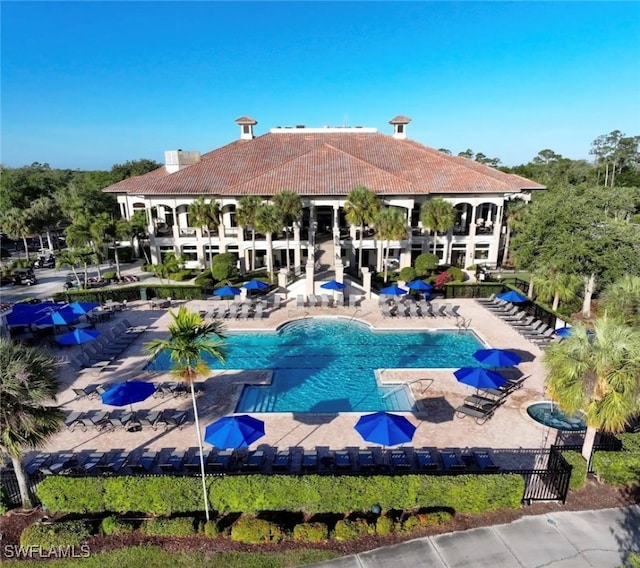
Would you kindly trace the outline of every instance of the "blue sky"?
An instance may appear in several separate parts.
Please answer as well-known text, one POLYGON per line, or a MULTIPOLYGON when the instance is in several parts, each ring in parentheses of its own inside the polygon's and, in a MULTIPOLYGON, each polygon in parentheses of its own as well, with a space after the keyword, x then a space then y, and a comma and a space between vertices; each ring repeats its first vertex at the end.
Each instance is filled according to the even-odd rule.
POLYGON ((527 162, 546 147, 571 158, 589 158, 589 146, 597 136, 618 129, 629 135, 640 135, 640 2, 353 2, 1 2, 2 85, 1 161, 4 166, 21 166, 37 161, 56 167, 78 169, 110 169, 113 164, 143 158, 163 161, 165 149, 209 151, 239 138, 235 119, 246 114, 258 120, 257 135, 277 126, 363 125, 390 134, 389 120, 400 113, 413 119, 406 134, 416 141, 456 153, 467 148, 500 158, 507 166, 527 162))

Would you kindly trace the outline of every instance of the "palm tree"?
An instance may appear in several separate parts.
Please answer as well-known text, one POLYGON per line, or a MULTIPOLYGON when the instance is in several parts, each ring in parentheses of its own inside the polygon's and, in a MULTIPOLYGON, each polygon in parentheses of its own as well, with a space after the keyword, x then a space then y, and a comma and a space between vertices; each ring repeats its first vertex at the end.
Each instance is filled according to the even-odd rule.
POLYGON ((191 217, 192 222, 208 232, 209 250, 210 270, 213 275, 213 260, 211 232, 219 227, 220 221, 220 216, 219 203, 215 200, 211 200, 207 203, 202 195, 198 199, 189 205, 188 212, 191 217))
POLYGON ((239 226, 251 229, 252 237, 252 254, 251 271, 255 272, 256 268, 256 264, 255 260, 256 256, 256 241, 255 237, 256 233, 256 220, 257 212, 262 204, 262 199, 257 196, 249 195, 241 198, 239 202, 239 207, 236 212, 236 220, 239 226))
POLYGON ((8 236, 15 239, 22 238, 26 254, 27 260, 30 260, 29 250, 27 238, 32 232, 32 221, 26 209, 25 210, 14 207, 6 211, 2 216, 2 221, 1 225, 8 236))
POLYGON ((135 211, 135 212, 129 221, 130 231, 130 236, 132 249, 135 249, 134 244, 134 239, 138 240, 138 245, 142 250, 146 263, 150 264, 150 260, 147 253, 144 241, 148 238, 147 219, 146 212, 142 211, 135 211))
POLYGON ((62 216, 62 212, 56 201, 49 197, 41 197, 33 202, 30 211, 35 222, 38 228, 45 231, 49 250, 53 251, 54 248, 51 236, 51 229, 55 227, 59 222, 62 216))
POLYGON ((505 201, 505 211, 504 215, 506 230, 503 253, 502 260, 502 264, 505 265, 508 260, 511 235, 514 230, 516 230, 522 221, 524 211, 525 211, 527 204, 523 199, 515 198, 505 201))
POLYGON ((278 210, 271 203, 263 203, 256 213, 256 228, 260 233, 264 233, 267 238, 267 265, 271 280, 273 283, 273 273, 274 269, 272 239, 273 234, 282 228, 283 224, 282 218, 278 210))
POLYGON ((600 306, 605 312, 610 317, 618 319, 623 323, 632 326, 640 327, 640 277, 628 274, 608 286, 603 292, 600 306))
POLYGON ((26 450, 41 448, 59 429, 64 420, 64 413, 59 407, 49 405, 55 401, 59 386, 55 360, 43 351, 17 343, 5 338, 0 338, 0 454, 11 459, 18 483, 23 506, 32 509, 34 502, 27 480, 27 476, 21 464, 22 453, 26 450))
POLYGON ((286 245, 287 252, 286 257, 287 272, 290 272, 290 266, 289 225, 295 223, 299 222, 302 217, 302 203, 299 195, 289 190, 283 190, 274 195, 273 199, 273 203, 283 221, 285 229, 286 245))
POLYGON ((547 390, 560 409, 570 414, 584 411, 587 429, 582 451, 584 458, 589 462, 597 430, 614 433, 622 431, 628 422, 640 409, 640 330, 623 325, 611 318, 603 317, 595 322, 593 331, 588 332, 584 325, 578 323, 571 336, 558 343, 552 344, 546 349, 543 360, 548 372, 545 382, 547 390))
POLYGON ((433 253, 436 254, 437 248, 437 238, 439 232, 445 232, 452 228, 455 222, 455 209, 450 203, 441 198, 433 198, 424 202, 421 207, 420 214, 421 221, 424 227, 434 231, 433 249, 433 253))
POLYGON ((583 285, 583 281, 581 277, 571 274, 565 274, 550 268, 534 274, 532 280, 536 290, 537 298, 541 301, 547 303, 552 300, 552 310, 557 311, 560 301, 567 302, 571 301, 578 297, 583 285))
MULTIPOLYGON (((56 257, 56 269, 60 271, 63 267, 68 266, 72 271, 76 280, 79 289, 82 285, 79 276, 76 269, 76 265, 82 261, 77 254, 72 250, 67 249, 58 253, 56 257)), ((86 277, 86 270, 85 272, 85 279, 86 277)))
POLYGON ((362 270, 362 243, 365 224, 372 225, 380 209, 380 202, 376 195, 366 187, 359 186, 351 190, 344 205, 345 217, 349 224, 360 228, 359 236, 358 259, 358 271, 362 270))
POLYGON ((408 226, 406 217, 402 209, 395 207, 386 207, 380 210, 374 221, 379 238, 384 242, 386 242, 384 260, 384 280, 387 281, 389 246, 390 240, 400 240, 406 238, 408 226))
POLYGON ((161 352, 168 352, 173 365, 173 373, 186 383, 190 388, 199 448, 206 519, 209 520, 209 511, 205 478, 202 440, 195 394, 194 381, 199 377, 206 376, 210 370, 204 359, 205 355, 212 356, 225 363, 225 344, 223 340, 226 336, 224 324, 219 321, 206 321, 197 313, 191 312, 181 305, 177 313, 170 311, 173 321, 168 328, 170 336, 168 340, 159 339, 148 342, 145 347, 150 353, 155 355, 161 352))

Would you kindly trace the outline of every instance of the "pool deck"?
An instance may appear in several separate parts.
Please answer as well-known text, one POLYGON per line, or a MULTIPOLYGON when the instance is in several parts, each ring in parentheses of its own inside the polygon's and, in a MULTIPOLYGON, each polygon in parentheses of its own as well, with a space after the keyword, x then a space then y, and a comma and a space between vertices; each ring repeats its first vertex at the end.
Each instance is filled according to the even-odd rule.
MULTIPOLYGON (((404 413, 417 427, 412 446, 439 448, 493 448, 495 457, 506 467, 532 467, 532 450, 540 450, 555 442, 556 431, 542 426, 527 416, 526 407, 531 403, 546 400, 543 387, 544 371, 541 362, 542 351, 472 299, 459 299, 460 313, 470 323, 470 327, 487 346, 515 350, 524 358, 518 372, 527 376, 523 387, 509 395, 505 402, 486 423, 479 425, 469 417, 461 418, 454 416, 453 411, 474 389, 456 382, 452 370, 410 369, 403 370, 383 369, 378 372, 380 382, 393 383, 419 381, 410 385, 417 402, 418 413, 404 413)), ((128 348, 112 370, 99 373, 77 374, 64 361, 60 368, 62 388, 57 402, 66 410, 115 410, 102 404, 99 399, 77 398, 72 390, 93 383, 120 382, 125 380, 176 381, 170 373, 150 373, 143 370, 149 358, 143 345, 151 339, 168 337, 167 328, 171 318, 167 310, 149 310, 148 303, 132 302, 129 308, 110 321, 98 324, 98 330, 107 330, 124 318, 132 324, 148 326, 147 330, 128 348)), ((159 410, 172 408, 189 411, 190 421, 183 429, 97 432, 94 428, 85 432, 64 430, 51 439, 44 451, 158 450, 162 448, 184 449, 197 446, 189 397, 176 398, 150 398, 133 406, 134 410, 159 410)), ((369 447, 354 429, 359 413, 322 414, 270 413, 253 413, 257 418, 264 419, 266 435, 250 447, 257 448, 264 444, 282 449, 292 447, 337 449, 351 447, 369 447)), ((369 324, 376 330, 410 329, 415 330, 457 330, 454 318, 383 318, 376 300, 365 300, 360 308, 295 308, 295 297, 260 320, 224 320, 229 331, 274 330, 286 322, 309 316, 342 317, 353 318, 369 324)), ((244 383, 259 383, 270 380, 270 373, 258 368, 253 371, 213 371, 205 380, 204 394, 197 398, 201 429, 222 416, 232 413, 244 383)), ((81 345, 54 352, 58 356, 69 360, 82 351, 81 345)), ((215 302, 191 301, 184 304, 194 311, 209 310, 215 302)))

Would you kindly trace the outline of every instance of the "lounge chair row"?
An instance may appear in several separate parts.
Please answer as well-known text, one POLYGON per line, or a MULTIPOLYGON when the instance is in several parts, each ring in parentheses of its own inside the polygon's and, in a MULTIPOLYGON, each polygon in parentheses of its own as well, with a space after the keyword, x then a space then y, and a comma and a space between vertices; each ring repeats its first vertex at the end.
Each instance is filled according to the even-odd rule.
POLYGON ((459 312, 460 306, 447 303, 440 305, 423 301, 419 303, 414 302, 389 304, 385 303, 379 304, 383 317, 409 317, 413 318, 428 317, 434 318, 439 317, 444 317, 455 318, 462 317, 459 312))
MULTIPOLYGON (((425 472, 445 474, 464 472, 498 472, 502 469, 493 460, 488 450, 480 449, 462 452, 454 449, 443 450, 402 448, 378 452, 368 449, 333 450, 321 452, 314 450, 294 451, 271 448, 266 450, 243 451, 206 449, 203 458, 205 472, 211 474, 219 473, 230 474, 262 473, 285 474, 316 473, 340 475, 369 473, 384 474, 393 474, 425 472)), ((28 460, 25 469, 29 475, 48 475, 67 474, 76 475, 158 473, 188 475, 201 473, 201 460, 198 448, 183 450, 165 448, 158 451, 143 450, 129 452, 122 450, 48 453, 40 452, 28 460)))
POLYGON ((483 424, 491 418, 495 412, 505 401, 509 394, 521 387, 528 376, 522 376, 517 379, 509 380, 499 388, 479 389, 478 394, 468 396, 464 399, 464 403, 456 408, 456 414, 459 418, 470 417, 474 419, 479 425, 483 424))
MULTIPOLYGON (((157 398, 169 398, 190 397, 190 386, 185 383, 177 381, 169 381, 171 382, 152 383, 157 387, 152 397, 157 398)), ((94 399, 99 399, 103 393, 118 382, 105 382, 100 384, 92 383, 84 387, 76 387, 72 389, 77 399, 85 398, 94 399)), ((205 382, 194 382, 194 389, 196 396, 203 394, 205 389, 205 382)))
POLYGON ((100 431, 114 431, 120 429, 132 432, 137 432, 144 428, 150 428, 157 431, 161 427, 166 430, 176 427, 181 429, 187 421, 187 411, 172 409, 163 410, 142 410, 134 412, 123 410, 106 411, 100 410, 94 410, 85 412, 75 411, 69 412, 65 419, 65 426, 70 431, 80 430, 86 432, 90 427, 100 431))
POLYGON ((264 311, 265 307, 265 304, 261 302, 254 303, 232 304, 227 308, 226 306, 219 306, 206 313, 206 316, 210 319, 246 319, 250 318, 257 319, 265 318, 268 314, 264 311))

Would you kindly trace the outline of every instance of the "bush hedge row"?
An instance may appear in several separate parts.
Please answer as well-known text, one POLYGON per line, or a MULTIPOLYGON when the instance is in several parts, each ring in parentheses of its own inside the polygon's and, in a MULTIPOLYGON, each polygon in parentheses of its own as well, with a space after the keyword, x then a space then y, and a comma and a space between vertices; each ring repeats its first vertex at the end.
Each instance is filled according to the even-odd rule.
POLYGON ((576 490, 581 488, 585 485, 587 473, 587 463, 581 453, 576 451, 567 451, 561 454, 572 467, 569 489, 576 490))
POLYGON ((25 528, 21 533, 20 544, 24 547, 34 546, 49 549, 53 547, 68 546, 77 546, 88 539, 92 534, 92 527, 87 521, 64 521, 66 522, 48 523, 36 523, 25 528))
POLYGON ((640 451, 635 452, 623 451, 598 451, 594 453, 592 460, 592 467, 599 480, 606 483, 615 484, 631 485, 640 483, 640 451))
POLYGON ((140 300, 143 288, 148 299, 155 297, 164 298, 170 297, 176 299, 201 299, 203 295, 203 291, 201 287, 187 284, 183 285, 160 284, 148 285, 142 285, 138 284, 128 286, 87 290, 70 290, 54 294, 54 301, 59 302, 68 302, 81 301, 102 303, 107 300, 120 301, 124 300, 131 301, 140 300))
MULTIPOLYGON (((407 510, 428 506, 446 507, 458 512, 475 513, 503 508, 519 508, 525 484, 521 476, 514 474, 492 475, 427 476, 422 475, 388 476, 346 476, 338 477, 313 475, 297 476, 243 476, 209 477, 207 483, 211 506, 221 513, 236 512, 255 513, 263 511, 301 511, 308 514, 321 513, 346 513, 352 511, 369 511, 375 504, 386 510, 392 509, 407 510)), ((155 515, 195 512, 203 509, 200 478, 194 477, 155 476, 151 477, 122 476, 107 478, 77 478, 51 475, 38 485, 38 496, 43 505, 51 512, 78 513, 127 512, 143 512, 155 515)))

